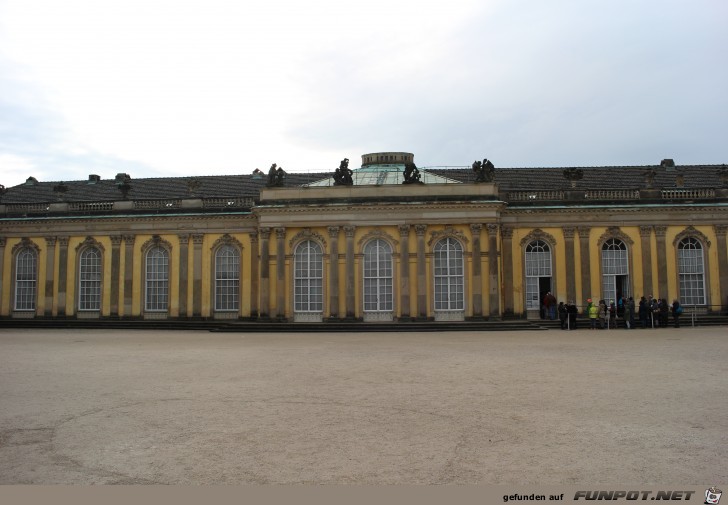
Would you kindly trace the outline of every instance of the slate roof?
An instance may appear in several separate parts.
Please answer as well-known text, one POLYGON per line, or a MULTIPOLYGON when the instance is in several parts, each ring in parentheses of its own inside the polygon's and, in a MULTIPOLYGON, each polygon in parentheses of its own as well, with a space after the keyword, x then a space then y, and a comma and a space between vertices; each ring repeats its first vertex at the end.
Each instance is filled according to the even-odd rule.
MULTIPOLYGON (((728 176, 728 165, 684 165, 674 167, 652 166, 574 167, 583 170, 583 178, 576 183, 577 189, 637 189, 646 187, 645 172, 655 170, 654 188, 670 189, 680 187, 688 189, 697 188, 724 188, 723 180, 728 176), (678 175, 684 180, 681 187, 678 183, 678 175)), ((128 193, 128 200, 155 200, 197 198, 247 198, 258 199, 260 190, 266 186, 267 176, 248 175, 234 175, 149 178, 132 178, 129 182, 131 188, 128 193)), ((0 196, 0 204, 54 203, 59 201, 72 202, 101 202, 123 200, 122 194, 114 178, 91 183, 86 181, 69 181, 62 184, 68 189, 61 194, 53 189, 61 182, 39 182, 35 185, 23 184, 6 189, 0 196)), ((495 168, 494 180, 502 191, 565 190, 572 188, 571 182, 564 177, 564 167, 516 168, 495 168)), ((470 167, 455 168, 421 167, 430 173, 464 183, 474 182, 474 173, 470 167)), ((287 173, 285 186, 290 187, 313 183, 332 176, 334 172, 320 173, 287 173)))

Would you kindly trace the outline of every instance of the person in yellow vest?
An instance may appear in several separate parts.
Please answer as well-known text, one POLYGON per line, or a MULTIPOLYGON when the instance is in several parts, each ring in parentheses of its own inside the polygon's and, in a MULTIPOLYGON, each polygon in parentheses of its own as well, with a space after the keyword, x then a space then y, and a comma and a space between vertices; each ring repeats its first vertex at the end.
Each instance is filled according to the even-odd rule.
POLYGON ((590 329, 594 330, 596 329, 598 313, 598 308, 593 302, 590 297, 587 301, 587 307, 586 311, 590 321, 590 329))

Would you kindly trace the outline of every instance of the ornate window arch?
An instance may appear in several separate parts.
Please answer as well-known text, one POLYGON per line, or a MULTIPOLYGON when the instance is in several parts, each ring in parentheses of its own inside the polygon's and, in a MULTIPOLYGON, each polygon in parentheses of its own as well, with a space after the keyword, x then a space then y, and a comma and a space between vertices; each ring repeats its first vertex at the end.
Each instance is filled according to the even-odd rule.
POLYGON ((672 244, 676 249, 678 292, 678 298, 682 304, 702 306, 709 305, 709 298, 708 279, 709 269, 706 264, 710 255, 705 254, 711 243, 705 235, 690 225, 675 237, 672 244))
POLYGON ((309 238, 303 237, 295 246, 293 253, 294 266, 293 270, 294 306, 294 319, 296 313, 312 315, 316 318, 322 316, 324 297, 323 287, 324 275, 324 247, 320 241, 315 239, 315 234, 311 234, 309 238))
POLYGON ((554 236, 538 228, 533 230, 523 238, 520 242, 524 264, 523 272, 525 289, 524 293, 526 310, 540 310, 543 300, 544 291, 555 292, 553 254, 557 242, 554 236))
POLYGON ((101 312, 102 304, 103 260, 104 246, 90 236, 76 247, 77 261, 77 282, 78 292, 76 297, 78 310, 85 312, 101 312))
POLYGON ((40 249, 34 242, 27 238, 23 238, 19 243, 14 246, 11 252, 13 259, 13 270, 14 292, 13 310, 20 312, 34 312, 37 306, 38 288, 39 256, 40 249))
POLYGON ((391 313, 394 309, 393 276, 393 248, 390 242, 385 238, 371 238, 364 243, 363 250, 363 296, 364 312, 384 312, 391 313))
POLYGON ((216 241, 211 248, 213 261, 212 270, 212 292, 214 297, 213 308, 214 312, 239 312, 240 308, 241 264, 242 245, 238 240, 226 233, 216 241))
POLYGON ((634 243, 632 239, 617 227, 609 227, 599 240, 601 277, 602 285, 602 297, 609 303, 611 299, 616 303, 619 296, 626 297, 632 295, 631 280, 631 249, 634 243))
POLYGON ((441 311, 446 312, 463 312, 465 308, 464 299, 464 248, 461 242, 451 235, 447 235, 435 242, 433 249, 434 287, 434 308, 435 312, 441 311))
POLYGON ((143 304, 143 312, 148 313, 168 313, 170 303, 170 278, 171 244, 157 235, 155 235, 142 246, 142 252, 143 266, 142 270, 144 291, 143 304))

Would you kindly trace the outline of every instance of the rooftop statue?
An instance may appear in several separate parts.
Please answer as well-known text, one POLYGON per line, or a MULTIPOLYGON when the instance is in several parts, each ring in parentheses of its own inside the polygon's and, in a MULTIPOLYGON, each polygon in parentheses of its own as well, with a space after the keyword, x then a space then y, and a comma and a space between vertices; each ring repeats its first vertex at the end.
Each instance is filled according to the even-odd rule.
POLYGON ((268 176, 267 187, 280 187, 284 185, 284 182, 286 173, 281 167, 277 167, 277 163, 273 163, 269 170, 268 176))
POLYGON ((352 170, 348 168, 349 160, 350 159, 346 158, 341 161, 339 168, 337 168, 333 176, 334 180, 334 185, 344 185, 349 186, 353 185, 352 170))
POLYGON ((403 174, 404 178, 403 184, 422 183, 420 179, 420 174, 414 162, 406 162, 403 174))
POLYGON ((565 178, 571 182, 571 187, 575 189, 577 181, 582 179, 584 175, 584 171, 582 169, 574 168, 570 168, 563 170, 563 174, 564 178, 565 178))
POLYGON ((645 184, 646 188, 649 189, 653 189, 655 184, 655 178, 657 174, 656 170, 653 168, 644 172, 645 184))
POLYGON ((482 160, 484 161, 475 161, 472 166, 473 171, 475 174, 475 183, 488 182, 492 182, 494 177, 494 166, 492 162, 487 159, 482 160))

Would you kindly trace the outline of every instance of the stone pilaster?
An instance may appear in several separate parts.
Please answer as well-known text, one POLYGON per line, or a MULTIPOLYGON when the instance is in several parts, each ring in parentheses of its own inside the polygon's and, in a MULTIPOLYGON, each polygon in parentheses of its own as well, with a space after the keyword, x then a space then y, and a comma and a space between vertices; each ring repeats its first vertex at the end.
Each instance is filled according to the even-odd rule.
POLYGON ((345 226, 343 227, 346 239, 346 268, 345 291, 346 318, 355 318, 355 265, 354 242, 355 226, 345 226))
POLYGON ((500 289, 498 275, 498 249, 497 251, 498 228, 498 224, 487 224, 488 240, 488 271, 489 309, 489 317, 492 319, 500 317, 500 289))
POLYGON ((719 304, 721 313, 725 313, 728 312, 728 250, 727 243, 728 225, 715 225, 714 227, 717 239, 718 266, 719 278, 720 300, 719 304))
POLYGON ((58 315, 53 309, 54 272, 55 246, 57 238, 52 236, 44 237, 46 242, 46 268, 45 293, 44 315, 47 317, 58 315))
POLYGON ((657 251, 658 277, 658 285, 659 297, 666 298, 669 296, 668 289, 668 272, 666 252, 666 234, 667 226, 655 226, 654 229, 656 237, 657 251))
POLYGON ((329 309, 331 318, 337 318, 339 310, 339 287, 338 264, 338 244, 339 226, 331 226, 327 228, 330 239, 330 249, 329 253, 330 257, 329 284, 329 309))
POLYGON ((514 308, 513 272, 513 247, 512 243, 513 229, 509 227, 501 226, 502 250, 503 276, 504 294, 504 305, 503 310, 504 314, 514 314, 514 308))
POLYGON ((179 317, 189 317, 188 308, 189 261, 189 234, 179 234, 178 236, 180 245, 179 260, 179 317))
POLYGON ((473 317, 478 318, 482 318, 483 314, 482 280, 481 265, 481 236, 482 224, 470 224, 472 240, 472 304, 473 302, 472 311, 473 317))
POLYGON ((427 225, 415 225, 415 230, 417 238, 417 304, 418 318, 427 318, 426 266, 425 245, 425 236, 427 225))
POLYGON ((259 247, 258 232, 249 232, 251 256, 250 301, 250 314, 251 318, 257 318, 258 314, 259 286, 259 247))
POLYGON ((265 227, 260 229, 261 247, 261 257, 260 261, 261 271, 261 283, 260 290, 261 294, 260 301, 260 316, 264 318, 270 317, 269 303, 270 295, 270 236, 271 232, 270 228, 265 227))
POLYGON ((0 310, 2 310, 3 294, 3 281, 5 273, 4 272, 4 258, 6 243, 6 237, 0 237, 0 310))
POLYGON ((410 318, 410 289, 409 266, 409 237, 410 225, 399 225, 398 228, 400 236, 400 310, 401 318, 410 318))
POLYGON ((643 295, 646 296, 652 295, 654 287, 653 284, 652 265, 651 246, 651 238, 652 226, 647 225, 639 227, 641 240, 643 277, 643 295))
MULTIPOLYGON (((562 230, 565 241, 566 272, 567 288, 567 299, 579 304, 576 297, 576 282, 575 251, 575 242, 574 244, 575 228, 572 226, 564 226, 562 230)), ((555 275, 555 270, 552 275, 555 275)))
POLYGON ((581 263, 581 271, 582 287, 581 300, 585 300, 590 297, 592 297, 591 288, 590 250, 589 233, 590 235, 590 227, 581 226, 578 227, 581 263))
POLYGON ((58 286, 58 315, 62 317, 66 317, 66 305, 67 283, 68 255, 68 249, 69 237, 58 237, 59 253, 59 263, 58 286))
POLYGON ((285 286, 285 242, 286 230, 283 226, 275 229, 277 241, 276 250, 276 314, 277 318, 281 319, 285 317, 285 301, 286 297, 285 286))
POLYGON ((202 246, 204 238, 204 234, 192 234, 191 237, 193 244, 193 317, 201 317, 202 297, 202 246))
POLYGON ((110 236, 112 246, 111 259, 110 298, 110 313, 111 317, 119 317, 119 296, 121 276, 120 267, 120 248, 122 240, 122 236, 116 235, 110 236))
POLYGON ((125 258, 124 281, 124 317, 133 317, 132 310, 133 288, 134 283, 133 274, 134 248, 135 235, 124 235, 125 258))

